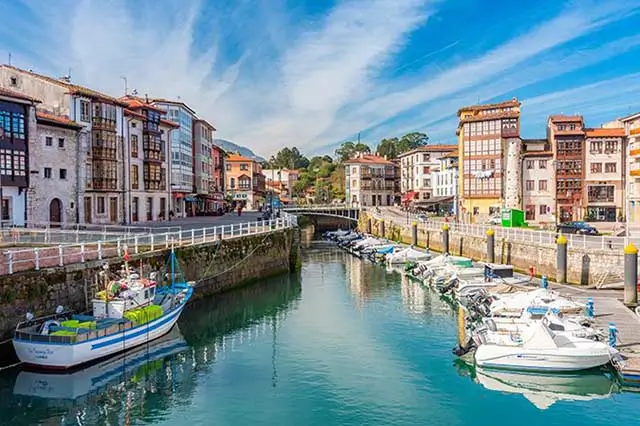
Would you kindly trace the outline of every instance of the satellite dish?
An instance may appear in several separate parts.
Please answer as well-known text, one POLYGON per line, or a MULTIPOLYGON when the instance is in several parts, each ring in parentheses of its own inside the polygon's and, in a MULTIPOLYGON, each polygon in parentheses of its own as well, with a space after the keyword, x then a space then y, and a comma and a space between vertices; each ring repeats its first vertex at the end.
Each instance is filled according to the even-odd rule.
POLYGON ((58 305, 55 312, 57 313, 55 314, 62 314, 60 313, 64 312, 64 307, 62 305, 58 305))
POLYGON ((27 312, 25 316, 27 321, 31 321, 34 317, 34 316, 31 312, 27 312))

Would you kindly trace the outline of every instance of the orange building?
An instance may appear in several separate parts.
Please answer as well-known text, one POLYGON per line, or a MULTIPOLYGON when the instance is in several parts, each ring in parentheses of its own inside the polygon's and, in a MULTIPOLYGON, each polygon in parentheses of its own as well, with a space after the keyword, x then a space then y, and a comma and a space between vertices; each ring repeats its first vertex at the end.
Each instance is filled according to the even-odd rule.
POLYGON ((249 209, 257 209, 264 202, 265 184, 265 178, 263 174, 261 165, 256 161, 250 158, 244 157, 236 153, 230 153, 225 160, 225 183, 226 195, 237 203, 244 203, 245 207, 249 209))

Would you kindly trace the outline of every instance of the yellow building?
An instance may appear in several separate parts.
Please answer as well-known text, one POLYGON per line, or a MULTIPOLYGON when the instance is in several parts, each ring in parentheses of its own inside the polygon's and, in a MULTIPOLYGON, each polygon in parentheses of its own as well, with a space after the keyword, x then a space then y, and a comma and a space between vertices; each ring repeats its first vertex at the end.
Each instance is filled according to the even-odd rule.
POLYGON ((475 105, 461 108, 458 112, 459 122, 457 131, 459 160, 459 175, 460 219, 465 222, 483 223, 493 215, 498 214, 503 207, 521 209, 522 199, 520 158, 521 152, 520 125, 520 102, 514 97, 512 100, 493 104, 475 105))

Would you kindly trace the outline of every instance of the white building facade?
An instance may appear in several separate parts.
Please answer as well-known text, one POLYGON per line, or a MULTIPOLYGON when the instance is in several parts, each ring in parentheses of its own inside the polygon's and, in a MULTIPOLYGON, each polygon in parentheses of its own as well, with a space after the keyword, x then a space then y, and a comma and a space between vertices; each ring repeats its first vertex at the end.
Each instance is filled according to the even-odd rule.
POLYGON ((521 164, 522 170, 522 183, 523 193, 522 208, 525 213, 525 220, 530 223, 550 226, 556 222, 555 175, 555 167, 551 146, 546 139, 526 139, 522 141, 523 151, 521 164))
POLYGON ((396 164, 382 157, 375 155, 359 155, 359 156, 344 162, 345 172, 345 186, 346 202, 351 205, 364 207, 369 206, 390 206, 395 204, 397 193, 397 181, 396 164))
POLYGON ((436 191, 434 185, 436 181, 434 178, 435 174, 440 171, 441 165, 440 159, 445 156, 453 152, 458 148, 454 145, 429 145, 404 153, 399 156, 400 164, 400 188, 405 200, 426 201, 436 196, 436 191))

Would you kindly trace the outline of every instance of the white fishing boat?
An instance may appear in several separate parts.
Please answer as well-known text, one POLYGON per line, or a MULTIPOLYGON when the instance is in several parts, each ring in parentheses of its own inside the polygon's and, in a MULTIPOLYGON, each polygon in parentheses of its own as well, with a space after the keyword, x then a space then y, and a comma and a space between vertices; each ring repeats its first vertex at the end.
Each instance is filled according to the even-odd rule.
MULTIPOLYGON (((13 342, 14 348, 19 359, 28 366, 45 369, 68 369, 115 354, 151 341, 169 332, 177 321, 193 292, 192 283, 184 281, 173 248, 165 268, 170 273, 159 275, 170 279, 170 284, 159 286, 155 281, 128 276, 116 281, 109 281, 106 289, 98 293, 92 301, 92 311, 81 314, 65 313, 63 307, 58 307, 55 314, 40 318, 33 318, 32 314, 27 314, 27 321, 17 325, 13 342)), ((125 262, 129 259, 125 255, 125 262)))
POLYGON ((491 340, 481 341, 474 355, 477 366, 482 367, 528 371, 553 372, 558 371, 563 372, 586 370, 608 364, 614 351, 604 343, 553 331, 549 328, 549 322, 544 319, 530 327, 522 334, 510 333, 499 335, 493 335, 491 340))
POLYGON ((491 303, 490 310, 493 317, 498 316, 521 317, 525 310, 543 315, 549 310, 555 310, 564 314, 578 314, 584 311, 585 307, 583 304, 573 301, 561 296, 555 291, 544 288, 540 288, 532 291, 514 293, 501 296, 495 296, 495 300, 491 303))
POLYGON ((415 249, 412 247, 406 247, 408 248, 401 249, 390 254, 385 259, 388 264, 401 264, 409 262, 414 262, 425 261, 431 259, 431 254, 427 251, 423 251, 415 249))

